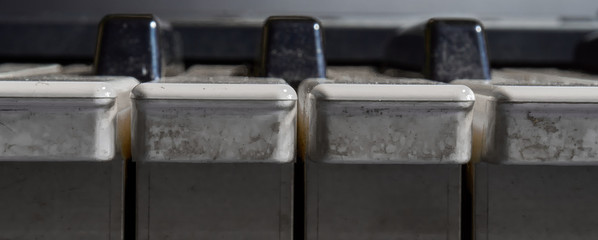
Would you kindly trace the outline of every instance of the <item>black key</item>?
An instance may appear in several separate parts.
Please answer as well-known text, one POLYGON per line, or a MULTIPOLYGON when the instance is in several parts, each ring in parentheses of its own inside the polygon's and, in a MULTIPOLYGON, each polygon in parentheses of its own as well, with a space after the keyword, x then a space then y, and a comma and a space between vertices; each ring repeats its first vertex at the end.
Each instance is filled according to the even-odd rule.
POLYGON ((296 88, 302 80, 309 78, 325 78, 326 68, 322 39, 322 28, 320 23, 312 17, 285 17, 277 16, 275 17, 269 17, 266 21, 263 28, 261 58, 260 67, 258 71, 258 75, 264 77, 275 77, 284 79, 292 86, 296 88))
POLYGON ((398 34, 391 42, 388 49, 388 63, 393 66, 410 70, 421 71, 426 78, 437 81, 448 82, 457 79, 491 79, 491 74, 483 26, 477 20, 467 19, 430 19, 426 23, 414 26, 398 34))
POLYGON ((169 76, 173 76, 183 72, 185 70, 183 58, 183 48, 182 39, 180 33, 172 29, 170 25, 169 25, 163 21, 160 22, 161 34, 161 40, 164 40, 164 44, 161 45, 164 61, 166 68, 164 75, 169 76))
POLYGON ((104 16, 99 26, 97 45, 94 63, 94 70, 96 75, 108 75, 131 76, 137 78, 140 82, 156 81, 165 76, 167 68, 174 69, 170 72, 182 71, 182 67, 180 47, 176 42, 176 37, 169 27, 169 25, 162 24, 158 18, 150 14, 136 14, 132 15, 118 14, 104 16))
POLYGON ((590 33, 578 44, 576 48, 575 55, 576 64, 582 69, 589 72, 598 73, 598 31, 596 32, 590 33))

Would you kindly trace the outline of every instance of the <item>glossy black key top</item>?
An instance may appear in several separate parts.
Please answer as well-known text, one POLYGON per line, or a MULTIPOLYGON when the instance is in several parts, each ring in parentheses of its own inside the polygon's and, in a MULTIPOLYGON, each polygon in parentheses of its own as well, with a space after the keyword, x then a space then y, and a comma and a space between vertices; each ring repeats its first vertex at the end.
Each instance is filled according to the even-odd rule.
POLYGON ((257 75, 264 77, 276 77, 285 79, 290 85, 296 88, 301 81, 307 78, 312 78, 325 77, 326 67, 322 39, 322 28, 320 23, 312 17, 289 17, 275 16, 267 19, 263 28, 263 32, 260 68, 257 75))
POLYGON ((118 14, 113 15, 108 15, 102 19, 99 26, 98 39, 94 64, 94 70, 96 75, 110 75, 131 76, 137 78, 140 82, 156 81, 165 76, 166 70, 166 63, 170 64, 181 65, 180 61, 176 60, 178 46, 172 46, 176 40, 167 25, 161 26, 159 19, 151 14, 136 14, 132 15, 118 14))
POLYGON ((582 69, 589 72, 598 73, 598 31, 596 32, 590 33, 577 45, 575 55, 576 64, 582 69))
POLYGON ((432 19, 427 22, 425 37, 426 35, 426 58, 423 71, 425 76, 430 79, 446 82, 456 79, 490 79, 490 68, 486 46, 485 38, 482 24, 476 20, 458 19, 432 19))
POLYGON ((433 19, 428 20, 425 24, 417 25, 402 32, 394 38, 389 47, 389 64, 400 68, 421 71, 426 78, 437 81, 448 82, 457 79, 491 79, 491 74, 483 26, 478 20, 466 19, 433 19))

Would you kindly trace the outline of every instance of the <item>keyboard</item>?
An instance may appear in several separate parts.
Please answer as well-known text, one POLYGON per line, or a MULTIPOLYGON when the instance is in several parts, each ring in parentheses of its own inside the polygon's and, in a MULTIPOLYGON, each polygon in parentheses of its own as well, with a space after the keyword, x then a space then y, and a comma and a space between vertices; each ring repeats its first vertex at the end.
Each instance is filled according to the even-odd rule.
MULTIPOLYGON (((570 22, 563 20, 537 23, 467 18, 433 18, 411 19, 378 26, 300 16, 272 16, 257 24, 169 23, 150 14, 110 14, 96 26, 81 25, 81 42, 96 42, 96 46, 77 45, 62 53, 47 49, 37 52, 25 48, 30 43, 16 34, 10 46, 0 47, 0 55, 7 59, 0 68, 0 239, 419 239, 597 239, 598 208, 593 206, 598 178, 598 126, 595 121, 598 104, 598 66, 593 58, 598 49, 597 21, 570 22)), ((47 22, 47 33, 54 36, 66 28, 47 22)), ((25 26, 24 33, 40 26, 25 26)))

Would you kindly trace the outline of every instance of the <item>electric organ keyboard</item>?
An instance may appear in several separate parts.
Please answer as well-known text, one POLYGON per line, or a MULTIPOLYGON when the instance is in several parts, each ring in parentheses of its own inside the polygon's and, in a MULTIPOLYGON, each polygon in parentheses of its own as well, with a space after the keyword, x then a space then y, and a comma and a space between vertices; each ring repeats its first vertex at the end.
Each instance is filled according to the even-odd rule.
POLYGON ((370 46, 372 42, 341 38, 343 34, 359 36, 369 31, 332 28, 330 32, 318 20, 308 17, 270 17, 264 22, 259 60, 247 65, 193 65, 184 70, 181 43, 194 45, 190 28, 172 26, 151 15, 109 15, 100 22, 93 66, 72 64, 0 64, 0 239, 456 239, 595 239, 598 235, 598 209, 595 205, 598 153, 598 81, 596 60, 598 39, 590 27, 563 30, 566 37, 537 40, 558 33, 558 29, 516 30, 488 28, 475 19, 434 18, 406 27, 384 39, 385 46, 370 46), (348 48, 345 41, 371 49, 384 49, 383 55, 358 55, 364 49, 348 48), (538 66, 556 63, 570 70, 545 68, 513 68, 522 65, 538 66), (516 44, 530 48, 498 50, 516 44))

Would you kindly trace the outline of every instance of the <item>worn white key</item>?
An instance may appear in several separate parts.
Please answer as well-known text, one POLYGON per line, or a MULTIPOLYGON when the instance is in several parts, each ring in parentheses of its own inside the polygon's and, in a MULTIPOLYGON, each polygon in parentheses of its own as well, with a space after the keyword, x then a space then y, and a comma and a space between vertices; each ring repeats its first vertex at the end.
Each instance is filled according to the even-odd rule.
POLYGON ((129 92, 138 83, 134 78, 118 77, 31 77, 0 81, 0 168, 0 178, 2 193, 0 200, 0 239, 123 239, 123 201, 125 160, 130 157, 130 105, 129 92))
POLYGON ((465 84, 473 89, 476 94, 476 102, 474 108, 474 151, 472 169, 474 184, 474 231, 476 239, 597 239, 598 231, 595 227, 598 222, 598 208, 593 203, 598 193, 595 183, 598 179, 598 112, 598 82, 579 77, 575 73, 550 70, 531 70, 506 69, 494 71, 494 79, 483 83, 465 80, 455 81, 454 83, 465 84))
POLYGON ((513 77, 510 79, 497 77, 490 82, 484 83, 469 81, 457 81, 453 83, 466 84, 476 91, 476 116, 474 120, 474 135, 477 140, 479 147, 474 159, 488 162, 512 164, 593 164, 598 162, 598 142, 593 139, 598 131, 598 122, 593 120, 597 115, 592 109, 598 107, 598 82, 587 80, 527 73, 497 73, 498 76, 513 77))
POLYGON ((337 80, 325 79, 312 79, 304 81, 299 87, 299 135, 300 153, 306 165, 306 239, 418 239, 461 239, 461 164, 469 162, 471 151, 471 126, 474 97, 470 89, 464 86, 448 85, 420 79, 399 79, 366 74, 359 76, 342 76, 331 74, 337 80))
POLYGON ((163 80, 167 83, 141 84, 133 90, 134 107, 133 124, 133 158, 137 165, 137 234, 140 239, 168 238, 179 239, 292 239, 293 213, 293 169, 296 151, 296 92, 281 79, 270 79, 234 77, 184 77, 163 80))

